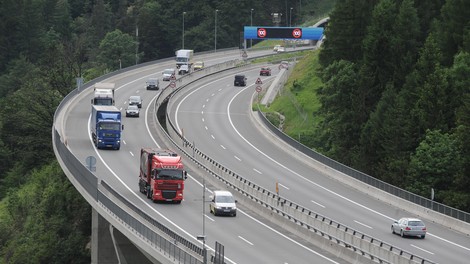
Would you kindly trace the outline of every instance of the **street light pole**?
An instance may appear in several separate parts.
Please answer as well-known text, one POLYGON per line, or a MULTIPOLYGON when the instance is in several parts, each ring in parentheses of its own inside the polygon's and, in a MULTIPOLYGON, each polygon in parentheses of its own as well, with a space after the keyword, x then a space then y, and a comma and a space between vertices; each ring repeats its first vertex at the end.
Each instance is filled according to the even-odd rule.
POLYGON ((184 49, 184 36, 185 30, 184 32, 185 20, 184 21, 186 12, 183 12, 183 17, 182 32, 182 49, 184 49))
POLYGON ((292 18, 292 14, 293 6, 292 8, 291 6, 290 11, 289 26, 291 27, 292 26, 291 22, 292 18))
MULTIPOLYGON (((251 23, 250 21, 250 26, 254 25, 253 24, 253 20, 252 17, 254 9, 252 8, 251 7, 250 19, 251 23)), ((250 39, 250 49, 252 46, 252 39, 250 39)))
POLYGON ((214 52, 216 52, 217 48, 217 12, 220 10, 216 9, 215 12, 215 27, 214 42, 214 52))

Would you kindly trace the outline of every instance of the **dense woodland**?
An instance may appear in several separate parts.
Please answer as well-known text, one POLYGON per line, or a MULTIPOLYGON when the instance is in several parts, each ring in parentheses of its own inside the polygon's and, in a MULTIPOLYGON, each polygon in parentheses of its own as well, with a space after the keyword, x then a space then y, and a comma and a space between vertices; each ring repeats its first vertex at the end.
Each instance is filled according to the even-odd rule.
POLYGON ((382 0, 364 1, 340 0, 331 14, 324 45, 319 55, 323 85, 317 94, 322 106, 318 112, 322 120, 314 132, 315 147, 335 159, 392 184, 429 198, 434 188, 436 201, 470 212, 470 1, 460 0, 382 0))
MULTIPOLYGON (((184 0, 4 0, 0 6, 0 96, 2 106, 0 114, 0 263, 90 263, 90 253, 87 245, 90 240, 91 218, 90 207, 69 182, 55 160, 51 142, 51 129, 54 112, 59 102, 75 87, 75 78, 82 77, 87 81, 112 71, 139 63, 172 56, 182 46, 183 16, 184 24, 185 48, 193 48, 196 52, 214 49, 215 10, 217 9, 217 49, 241 46, 243 25, 272 25, 271 12, 284 13, 281 26, 286 25, 289 12, 292 25, 299 25, 327 11, 331 0, 240 0, 236 1, 184 0)), ((338 0, 325 35, 327 39, 320 55, 321 71, 310 73, 320 75, 324 84, 317 94, 323 107, 314 115, 320 115, 322 122, 311 128, 311 146, 334 158, 386 181, 427 196, 432 188, 436 188, 436 200, 470 212, 469 138, 470 36, 470 2, 462 0, 338 0)))

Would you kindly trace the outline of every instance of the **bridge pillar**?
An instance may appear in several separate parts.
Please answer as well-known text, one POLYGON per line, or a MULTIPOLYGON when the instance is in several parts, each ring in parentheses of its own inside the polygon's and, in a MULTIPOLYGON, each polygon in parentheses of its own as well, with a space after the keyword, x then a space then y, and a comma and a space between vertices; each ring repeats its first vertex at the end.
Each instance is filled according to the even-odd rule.
POLYGON ((91 263, 94 264, 117 264, 115 263, 126 264, 136 263, 143 264, 155 264, 162 263, 156 260, 151 261, 125 236, 110 224, 94 209, 92 209, 92 230, 91 253, 91 263))

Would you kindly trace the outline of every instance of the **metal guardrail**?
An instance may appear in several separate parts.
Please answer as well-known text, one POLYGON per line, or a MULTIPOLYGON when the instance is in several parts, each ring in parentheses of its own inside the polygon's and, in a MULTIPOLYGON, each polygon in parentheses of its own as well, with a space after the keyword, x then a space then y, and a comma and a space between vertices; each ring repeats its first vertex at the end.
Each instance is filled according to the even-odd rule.
POLYGON ((258 111, 260 119, 271 132, 296 149, 309 157, 318 161, 323 164, 358 180, 379 189, 413 203, 433 210, 440 213, 460 220, 465 222, 470 223, 470 213, 457 209, 448 206, 431 200, 427 198, 417 195, 377 179, 362 172, 358 171, 332 159, 312 150, 312 149, 302 144, 284 133, 271 124, 267 118, 259 111, 258 111))
MULTIPOLYGON (((201 152, 190 142, 189 142, 178 132, 167 113, 166 120, 166 130, 160 125, 161 132, 166 135, 173 144, 189 158, 199 166, 223 182, 241 193, 245 196, 298 225, 323 237, 331 241, 380 263, 435 263, 431 261, 377 239, 312 211, 267 190, 247 180, 233 172, 215 160, 201 152)), ((162 92, 161 97, 158 97, 155 105, 155 113, 163 101, 173 101, 172 96, 179 91, 186 87, 190 82, 171 92, 171 94, 162 92)))

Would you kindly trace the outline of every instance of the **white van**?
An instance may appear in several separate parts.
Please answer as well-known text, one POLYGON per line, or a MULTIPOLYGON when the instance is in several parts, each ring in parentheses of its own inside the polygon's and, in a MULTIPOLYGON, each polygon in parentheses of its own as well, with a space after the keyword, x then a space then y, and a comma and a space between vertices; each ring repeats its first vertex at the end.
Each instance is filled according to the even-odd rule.
POLYGON ((210 212, 214 214, 214 216, 221 215, 225 215, 236 216, 237 211, 236 204, 237 202, 229 191, 218 190, 213 192, 213 195, 210 196, 211 201, 209 206, 210 208, 210 212))

